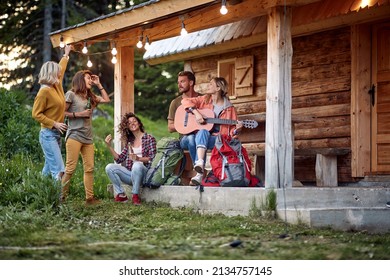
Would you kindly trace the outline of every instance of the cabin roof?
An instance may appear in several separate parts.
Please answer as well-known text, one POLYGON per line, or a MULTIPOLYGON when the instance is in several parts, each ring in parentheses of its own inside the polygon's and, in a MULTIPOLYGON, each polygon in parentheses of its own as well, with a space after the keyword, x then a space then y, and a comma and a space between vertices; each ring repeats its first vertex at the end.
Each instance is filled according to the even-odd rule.
MULTIPOLYGON (((182 36, 177 36, 153 42, 145 53, 143 58, 150 64, 155 64, 172 61, 177 61, 184 58, 191 59, 198 57, 205 53, 212 54, 216 51, 223 49, 220 45, 237 41, 237 44, 230 44, 235 48, 230 48, 230 50, 266 44, 267 20, 266 15, 253 18, 247 19, 190 33, 184 37, 182 36), (256 36, 256 40, 243 40, 243 39, 256 36), (200 50, 208 47, 207 51, 200 50)), ((358 12, 365 9, 367 10, 374 7, 389 4, 389 0, 374 0, 367 2, 367 6, 363 8, 360 7, 362 1, 352 0, 346 0, 335 3, 331 1, 323 1, 322 12, 312 7, 318 7, 319 3, 312 3, 302 7, 296 7, 292 23, 293 28, 299 26, 334 17, 342 16, 358 12)), ((229 50, 227 46, 224 51, 229 50)))

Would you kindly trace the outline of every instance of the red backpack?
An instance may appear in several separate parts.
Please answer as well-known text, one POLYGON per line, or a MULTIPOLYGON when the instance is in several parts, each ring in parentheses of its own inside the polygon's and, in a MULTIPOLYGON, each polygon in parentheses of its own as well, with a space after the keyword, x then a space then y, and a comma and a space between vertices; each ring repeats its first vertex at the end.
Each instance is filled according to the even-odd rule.
POLYGON ((212 169, 212 173, 203 180, 203 185, 207 186, 218 185, 225 187, 245 187, 257 185, 255 178, 251 174, 251 163, 246 149, 242 146, 240 141, 227 135, 218 135, 215 145, 211 153, 210 162, 212 169))

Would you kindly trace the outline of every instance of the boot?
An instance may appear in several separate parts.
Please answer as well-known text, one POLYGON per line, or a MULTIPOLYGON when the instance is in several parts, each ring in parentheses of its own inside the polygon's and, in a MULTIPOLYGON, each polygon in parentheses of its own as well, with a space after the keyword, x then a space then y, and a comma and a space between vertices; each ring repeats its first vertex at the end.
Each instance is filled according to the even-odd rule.
POLYGON ((86 199, 85 204, 86 205, 88 206, 93 205, 100 204, 101 202, 101 201, 93 197, 91 198, 86 199))
POLYGON ((141 205, 141 201, 139 195, 137 194, 133 194, 132 197, 132 201, 134 205, 141 205))

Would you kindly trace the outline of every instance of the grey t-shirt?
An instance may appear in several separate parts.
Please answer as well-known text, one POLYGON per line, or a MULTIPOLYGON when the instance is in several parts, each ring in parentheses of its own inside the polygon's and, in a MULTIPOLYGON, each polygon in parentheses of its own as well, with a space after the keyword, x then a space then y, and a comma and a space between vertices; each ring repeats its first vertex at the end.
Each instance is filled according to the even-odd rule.
MULTIPOLYGON (((66 136, 66 140, 70 138, 82 143, 87 144, 93 144, 92 123, 92 118, 86 118, 82 117, 78 118, 71 118, 70 116, 69 121, 68 130, 66 136)), ((68 109, 68 112, 73 112, 77 113, 85 110, 87 103, 87 99, 84 99, 71 91, 67 91, 65 97, 67 103, 71 103, 68 109)), ((97 96, 99 102, 101 100, 100 96, 97 96)))

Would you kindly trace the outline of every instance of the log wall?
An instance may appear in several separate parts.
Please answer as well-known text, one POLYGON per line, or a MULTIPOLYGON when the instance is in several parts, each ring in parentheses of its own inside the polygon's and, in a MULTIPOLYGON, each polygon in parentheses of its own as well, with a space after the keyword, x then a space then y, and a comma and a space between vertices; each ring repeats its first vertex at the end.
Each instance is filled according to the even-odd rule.
MULTIPOLYGON (((306 148, 310 147, 323 148, 351 148, 351 122, 350 118, 351 88, 351 55, 350 42, 351 32, 349 26, 345 28, 323 32, 293 39, 292 80, 292 115, 315 117, 313 122, 295 123, 295 148, 306 148)), ((254 55, 254 90, 253 95, 232 100, 240 116, 241 115, 265 112, 267 51, 266 46, 259 46, 244 50, 201 58, 191 61, 192 69, 196 75, 197 83, 197 89, 201 92, 211 78, 217 76, 218 61, 238 57, 254 55)), ((315 182, 315 156, 295 156, 295 178, 303 182, 315 182)), ((351 154, 338 157, 338 182, 351 182, 355 180, 351 177, 351 154)), ((243 143, 265 143, 265 125, 261 124, 254 130, 244 130, 240 138, 243 143)))

